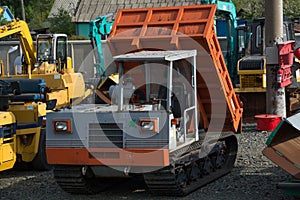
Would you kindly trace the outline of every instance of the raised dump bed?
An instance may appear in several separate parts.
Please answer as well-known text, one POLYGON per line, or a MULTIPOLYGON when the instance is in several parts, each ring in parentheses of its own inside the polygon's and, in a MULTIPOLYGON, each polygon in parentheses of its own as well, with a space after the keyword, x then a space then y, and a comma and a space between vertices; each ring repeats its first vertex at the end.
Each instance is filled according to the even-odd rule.
POLYGON ((224 124, 223 131, 228 131, 241 132, 242 105, 239 99, 234 92, 233 87, 217 37, 214 26, 214 18, 216 10, 216 5, 197 5, 195 6, 169 7, 157 8, 122 9, 118 11, 111 33, 108 39, 108 43, 111 49, 113 56, 147 49, 148 50, 197 50, 197 84, 199 112, 201 113, 200 122, 202 126, 210 132, 220 130, 220 126, 224 124))

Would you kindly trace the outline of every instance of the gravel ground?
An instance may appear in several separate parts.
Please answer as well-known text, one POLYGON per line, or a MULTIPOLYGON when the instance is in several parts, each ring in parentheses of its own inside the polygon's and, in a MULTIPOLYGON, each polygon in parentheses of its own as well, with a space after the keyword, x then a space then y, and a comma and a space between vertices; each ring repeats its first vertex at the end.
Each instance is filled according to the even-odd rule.
MULTIPOLYGON (((292 198, 285 196, 281 190, 276 189, 276 184, 289 178, 289 175, 266 158, 261 153, 264 147, 270 132, 258 132, 253 124, 244 125, 244 133, 237 136, 239 143, 239 151, 235 166, 231 173, 209 184, 185 197, 177 198, 182 200, 193 199, 226 199, 230 200, 241 199, 282 199, 287 200, 292 198)), ((63 191, 54 180, 52 171, 45 172, 23 171, 8 170, 0 173, 0 199, 54 199, 105 199, 176 199, 173 197, 162 197, 152 196, 147 190, 145 185, 141 179, 131 179, 124 183, 121 183, 110 189, 97 195, 71 195, 63 191)))

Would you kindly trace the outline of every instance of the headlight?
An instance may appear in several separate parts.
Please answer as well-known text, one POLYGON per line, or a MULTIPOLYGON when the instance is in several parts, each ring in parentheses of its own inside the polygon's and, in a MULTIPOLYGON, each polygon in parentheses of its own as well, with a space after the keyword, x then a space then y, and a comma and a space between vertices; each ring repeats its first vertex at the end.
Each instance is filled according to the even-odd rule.
POLYGON ((158 119, 146 119, 142 118, 144 119, 139 119, 139 123, 140 131, 142 132, 146 132, 148 131, 158 133, 158 119))
POLYGON ((56 131, 66 131, 68 127, 67 126, 67 122, 57 122, 56 121, 55 126, 56 131))
POLYGON ((69 120, 56 120, 54 121, 53 122, 53 128, 55 132, 71 133, 71 121, 69 120))
POLYGON ((144 130, 148 130, 153 131, 154 127, 154 123, 151 121, 147 122, 142 122, 141 124, 141 128, 144 130))

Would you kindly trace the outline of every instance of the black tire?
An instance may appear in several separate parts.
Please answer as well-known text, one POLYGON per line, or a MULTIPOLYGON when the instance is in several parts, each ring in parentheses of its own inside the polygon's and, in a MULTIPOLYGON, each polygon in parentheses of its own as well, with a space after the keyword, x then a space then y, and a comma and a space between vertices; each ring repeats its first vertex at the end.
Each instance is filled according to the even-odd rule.
POLYGON ((32 162, 31 161, 32 166, 35 170, 42 171, 44 171, 51 170, 53 166, 48 164, 47 160, 46 151, 46 132, 45 128, 42 128, 41 130, 39 143, 38 152, 36 156, 32 162))

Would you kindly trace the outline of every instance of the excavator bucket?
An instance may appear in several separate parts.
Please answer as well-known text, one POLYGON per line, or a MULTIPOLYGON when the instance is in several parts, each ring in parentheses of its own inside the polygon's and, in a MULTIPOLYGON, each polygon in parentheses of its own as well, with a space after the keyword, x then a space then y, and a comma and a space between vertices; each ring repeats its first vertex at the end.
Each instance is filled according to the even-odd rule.
POLYGON ((108 42, 113 56, 136 51, 147 50, 197 50, 197 81, 198 101, 200 116, 200 123, 209 131, 214 131, 218 130, 218 125, 222 124, 221 130, 228 131, 241 132, 242 105, 235 93, 233 87, 217 37, 214 25, 214 18, 216 10, 216 5, 202 5, 174 7, 123 9, 119 10, 114 23, 111 34, 109 35, 108 42))

